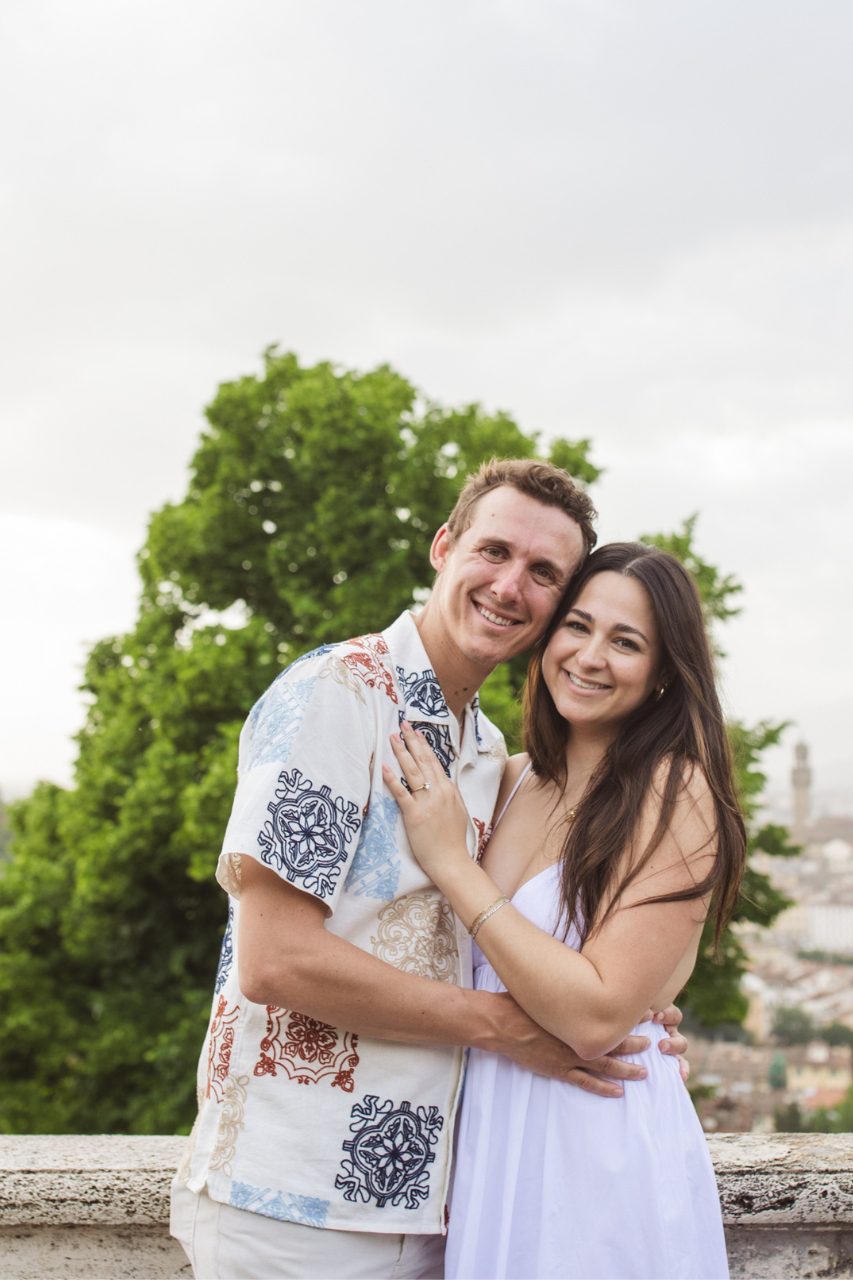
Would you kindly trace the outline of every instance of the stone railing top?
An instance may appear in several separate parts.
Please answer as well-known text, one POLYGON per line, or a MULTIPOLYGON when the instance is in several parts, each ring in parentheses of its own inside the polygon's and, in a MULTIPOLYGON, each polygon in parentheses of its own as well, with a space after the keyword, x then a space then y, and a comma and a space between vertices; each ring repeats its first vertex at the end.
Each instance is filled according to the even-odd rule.
POLYGON ((27 1225, 160 1225, 168 1219, 169 1182, 183 1155, 187 1139, 182 1137, 141 1137, 117 1135, 58 1135, 54 1136, 0 1136, 0 1227, 27 1225))
POLYGON ((725 1224, 841 1225, 853 1223, 853 1133, 847 1134, 731 1134, 709 1136, 708 1141, 717 1176, 725 1224))
MULTIPOLYGON (((160 1225, 167 1220, 169 1183, 183 1153, 187 1139, 178 1137, 154 1137, 62 1135, 13 1137, 0 1136, 0 1227, 51 1225, 160 1225)), ((853 1134, 789 1134, 755 1135, 712 1135, 708 1140, 717 1175, 726 1224, 839 1226, 853 1223, 853 1134)))

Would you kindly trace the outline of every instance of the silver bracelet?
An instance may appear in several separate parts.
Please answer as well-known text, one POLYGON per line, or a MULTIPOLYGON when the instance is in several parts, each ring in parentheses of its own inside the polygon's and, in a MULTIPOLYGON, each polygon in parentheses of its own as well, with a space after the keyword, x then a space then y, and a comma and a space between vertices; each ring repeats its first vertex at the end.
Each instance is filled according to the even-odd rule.
POLYGON ((474 939, 483 924, 501 909, 504 905, 508 905, 510 899, 502 896, 479 914, 475 919, 469 929, 470 938, 474 939))

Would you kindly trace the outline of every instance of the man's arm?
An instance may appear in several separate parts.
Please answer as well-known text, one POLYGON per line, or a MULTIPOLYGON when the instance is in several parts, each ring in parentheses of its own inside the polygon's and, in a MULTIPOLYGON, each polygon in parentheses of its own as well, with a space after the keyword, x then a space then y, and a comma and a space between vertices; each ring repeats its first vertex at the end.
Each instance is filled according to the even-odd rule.
MULTIPOLYGON (((403 972, 325 929, 326 911, 321 902, 291 886, 250 857, 241 857, 240 929, 238 947, 240 988, 250 1001, 298 1010, 315 1019, 372 1037, 405 1043, 465 1045, 503 1054, 529 1070, 573 1083, 600 1096, 619 1096, 623 1091, 617 1081, 644 1078, 645 1069, 610 1056, 582 1063, 573 1050, 541 1028, 506 994, 472 991, 403 972), (610 1081, 591 1073, 606 1073, 610 1081)), ((649 1044, 644 1037, 628 1037, 613 1053, 637 1053, 649 1044)))

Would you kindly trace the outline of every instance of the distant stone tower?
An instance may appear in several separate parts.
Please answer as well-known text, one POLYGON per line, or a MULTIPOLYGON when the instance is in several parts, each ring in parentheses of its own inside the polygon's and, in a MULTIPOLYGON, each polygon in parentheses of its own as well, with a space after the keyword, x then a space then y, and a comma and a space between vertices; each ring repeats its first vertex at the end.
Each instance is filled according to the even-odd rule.
POLYGON ((810 816, 812 772, 808 758, 808 747, 803 743, 798 743, 795 747, 795 762, 791 772, 793 819, 791 833, 795 841, 802 842, 805 838, 810 816))

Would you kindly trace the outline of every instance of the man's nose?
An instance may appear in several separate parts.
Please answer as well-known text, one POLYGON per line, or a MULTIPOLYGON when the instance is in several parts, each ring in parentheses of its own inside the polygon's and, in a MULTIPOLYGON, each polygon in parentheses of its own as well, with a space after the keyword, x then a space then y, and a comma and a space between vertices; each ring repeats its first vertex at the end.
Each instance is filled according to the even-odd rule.
POLYGON ((492 590, 497 599, 506 601, 518 598, 521 593, 524 569, 521 565, 508 562, 500 566, 499 572, 495 574, 492 584, 492 590))

